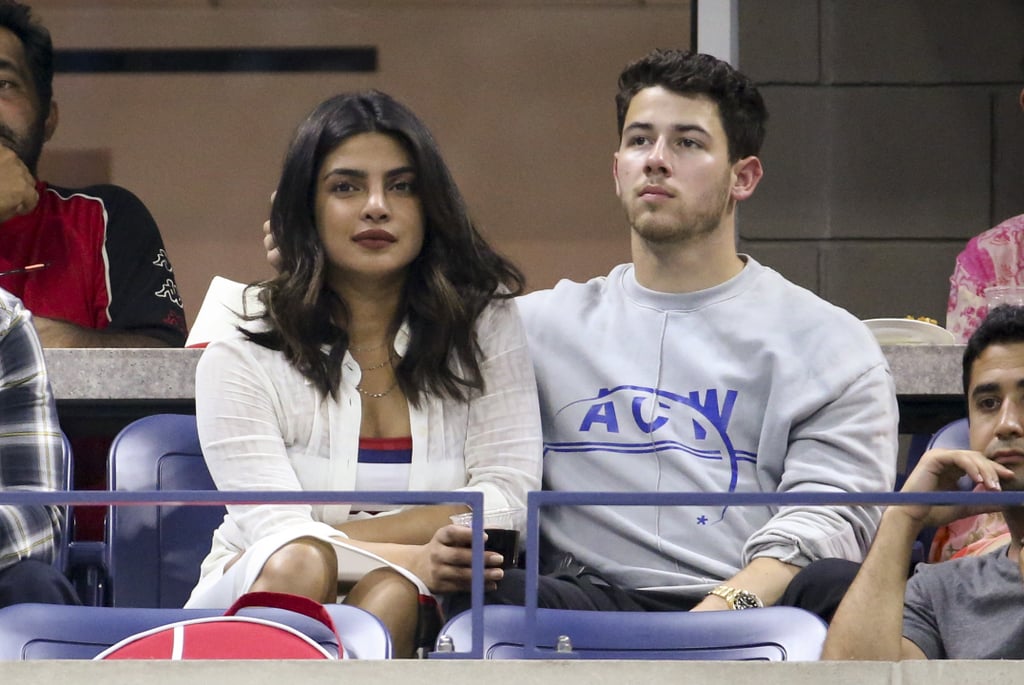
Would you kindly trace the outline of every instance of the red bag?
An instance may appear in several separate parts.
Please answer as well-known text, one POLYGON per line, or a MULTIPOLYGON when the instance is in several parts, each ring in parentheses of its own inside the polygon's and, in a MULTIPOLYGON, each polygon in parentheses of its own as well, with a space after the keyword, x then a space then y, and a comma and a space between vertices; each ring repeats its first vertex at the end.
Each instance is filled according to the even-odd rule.
POLYGON ((344 659, 345 653, 330 615, 322 605, 305 597, 280 593, 256 592, 242 595, 223 615, 178 621, 132 635, 100 653, 95 659, 344 659), (235 615, 245 607, 264 607, 287 610, 302 615, 295 617, 304 630, 268 618, 235 615), (336 655, 320 644, 326 641, 330 647, 337 646, 336 655), (311 627, 304 617, 317 621, 311 627), (314 633, 317 639, 313 639, 307 632, 314 633))

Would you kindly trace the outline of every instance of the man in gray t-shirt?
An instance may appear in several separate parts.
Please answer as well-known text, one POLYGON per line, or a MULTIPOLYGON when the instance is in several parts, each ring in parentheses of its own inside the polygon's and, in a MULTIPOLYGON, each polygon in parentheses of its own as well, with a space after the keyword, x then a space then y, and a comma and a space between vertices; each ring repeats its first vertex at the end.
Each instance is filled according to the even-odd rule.
POLYGON ((1022 504, 1002 509, 1011 537, 1009 546, 984 556, 965 558, 922 567, 908 581, 906 576, 912 544, 922 529, 947 523, 979 509, 955 506, 905 505, 890 507, 884 514, 872 549, 832 620, 823 654, 824 659, 890 660, 934 658, 1024 658, 1024 423, 1024 307, 1002 306, 992 311, 967 342, 963 362, 964 393, 967 399, 970 449, 934 449, 925 453, 903 487, 902 492, 953 491, 964 476, 974 482, 976 491, 1020 491, 1022 504))

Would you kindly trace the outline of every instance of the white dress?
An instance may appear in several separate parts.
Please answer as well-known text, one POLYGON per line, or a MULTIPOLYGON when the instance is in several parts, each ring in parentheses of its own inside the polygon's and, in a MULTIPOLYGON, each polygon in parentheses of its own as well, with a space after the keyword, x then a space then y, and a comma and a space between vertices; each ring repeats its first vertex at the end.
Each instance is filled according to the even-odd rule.
MULTIPOLYGON (((351 356, 346 355, 337 399, 325 397, 279 353, 260 346, 237 334, 211 344, 203 354, 196 371, 196 403, 199 434, 207 465, 219 490, 355 490, 361 416, 360 369, 351 356)), ((413 449, 408 488, 412 490, 475 490, 484 493, 486 510, 525 505, 527 491, 540 488, 541 438, 536 383, 523 329, 514 303, 496 300, 483 311, 476 324, 485 392, 472 391, 467 402, 427 396, 418 408, 410 406, 413 449)), ((348 506, 261 505, 229 507, 223 523, 214 533, 211 550, 202 565, 200 579, 186 607, 221 607, 247 591, 271 553, 293 539, 312 536, 342 546, 344 536, 333 527, 351 518, 348 506), (225 573, 223 567, 243 550, 246 554, 225 573)), ((339 580, 356 578, 379 563, 365 556, 339 555, 339 580)), ((403 354, 409 341, 404 326, 395 340, 396 353, 403 354)))

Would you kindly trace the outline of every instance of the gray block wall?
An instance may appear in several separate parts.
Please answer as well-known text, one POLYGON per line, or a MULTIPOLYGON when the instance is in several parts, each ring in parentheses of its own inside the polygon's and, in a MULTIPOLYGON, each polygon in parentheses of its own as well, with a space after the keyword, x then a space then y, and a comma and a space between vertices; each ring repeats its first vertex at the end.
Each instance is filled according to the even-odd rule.
POLYGON ((1024 85, 1024 0, 741 0, 739 7, 740 68, 759 83, 771 114, 762 156, 767 173, 755 195, 740 208, 739 248, 862 318, 913 315, 945 320, 948 279, 956 256, 970 237, 1024 210, 1024 115, 1017 100, 1024 85))

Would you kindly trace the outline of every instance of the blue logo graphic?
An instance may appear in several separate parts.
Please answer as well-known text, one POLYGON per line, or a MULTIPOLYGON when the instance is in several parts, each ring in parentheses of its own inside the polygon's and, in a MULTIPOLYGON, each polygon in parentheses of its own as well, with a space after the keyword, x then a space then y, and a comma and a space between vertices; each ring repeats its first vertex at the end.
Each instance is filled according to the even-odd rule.
MULTIPOLYGON (((545 454, 600 453, 604 454, 647 455, 671 453, 698 461, 692 468, 713 472, 721 465, 721 491, 734 492, 738 484, 740 463, 756 464, 756 452, 737 449, 729 435, 728 428, 738 396, 738 391, 711 389, 690 392, 684 395, 640 386, 620 386, 602 390, 595 397, 579 400, 563 407, 555 415, 562 426, 577 425, 581 440, 545 443, 545 454)), ((698 526, 712 525, 722 520, 728 507, 723 507, 717 520, 711 522, 703 514, 694 521, 698 526)))

